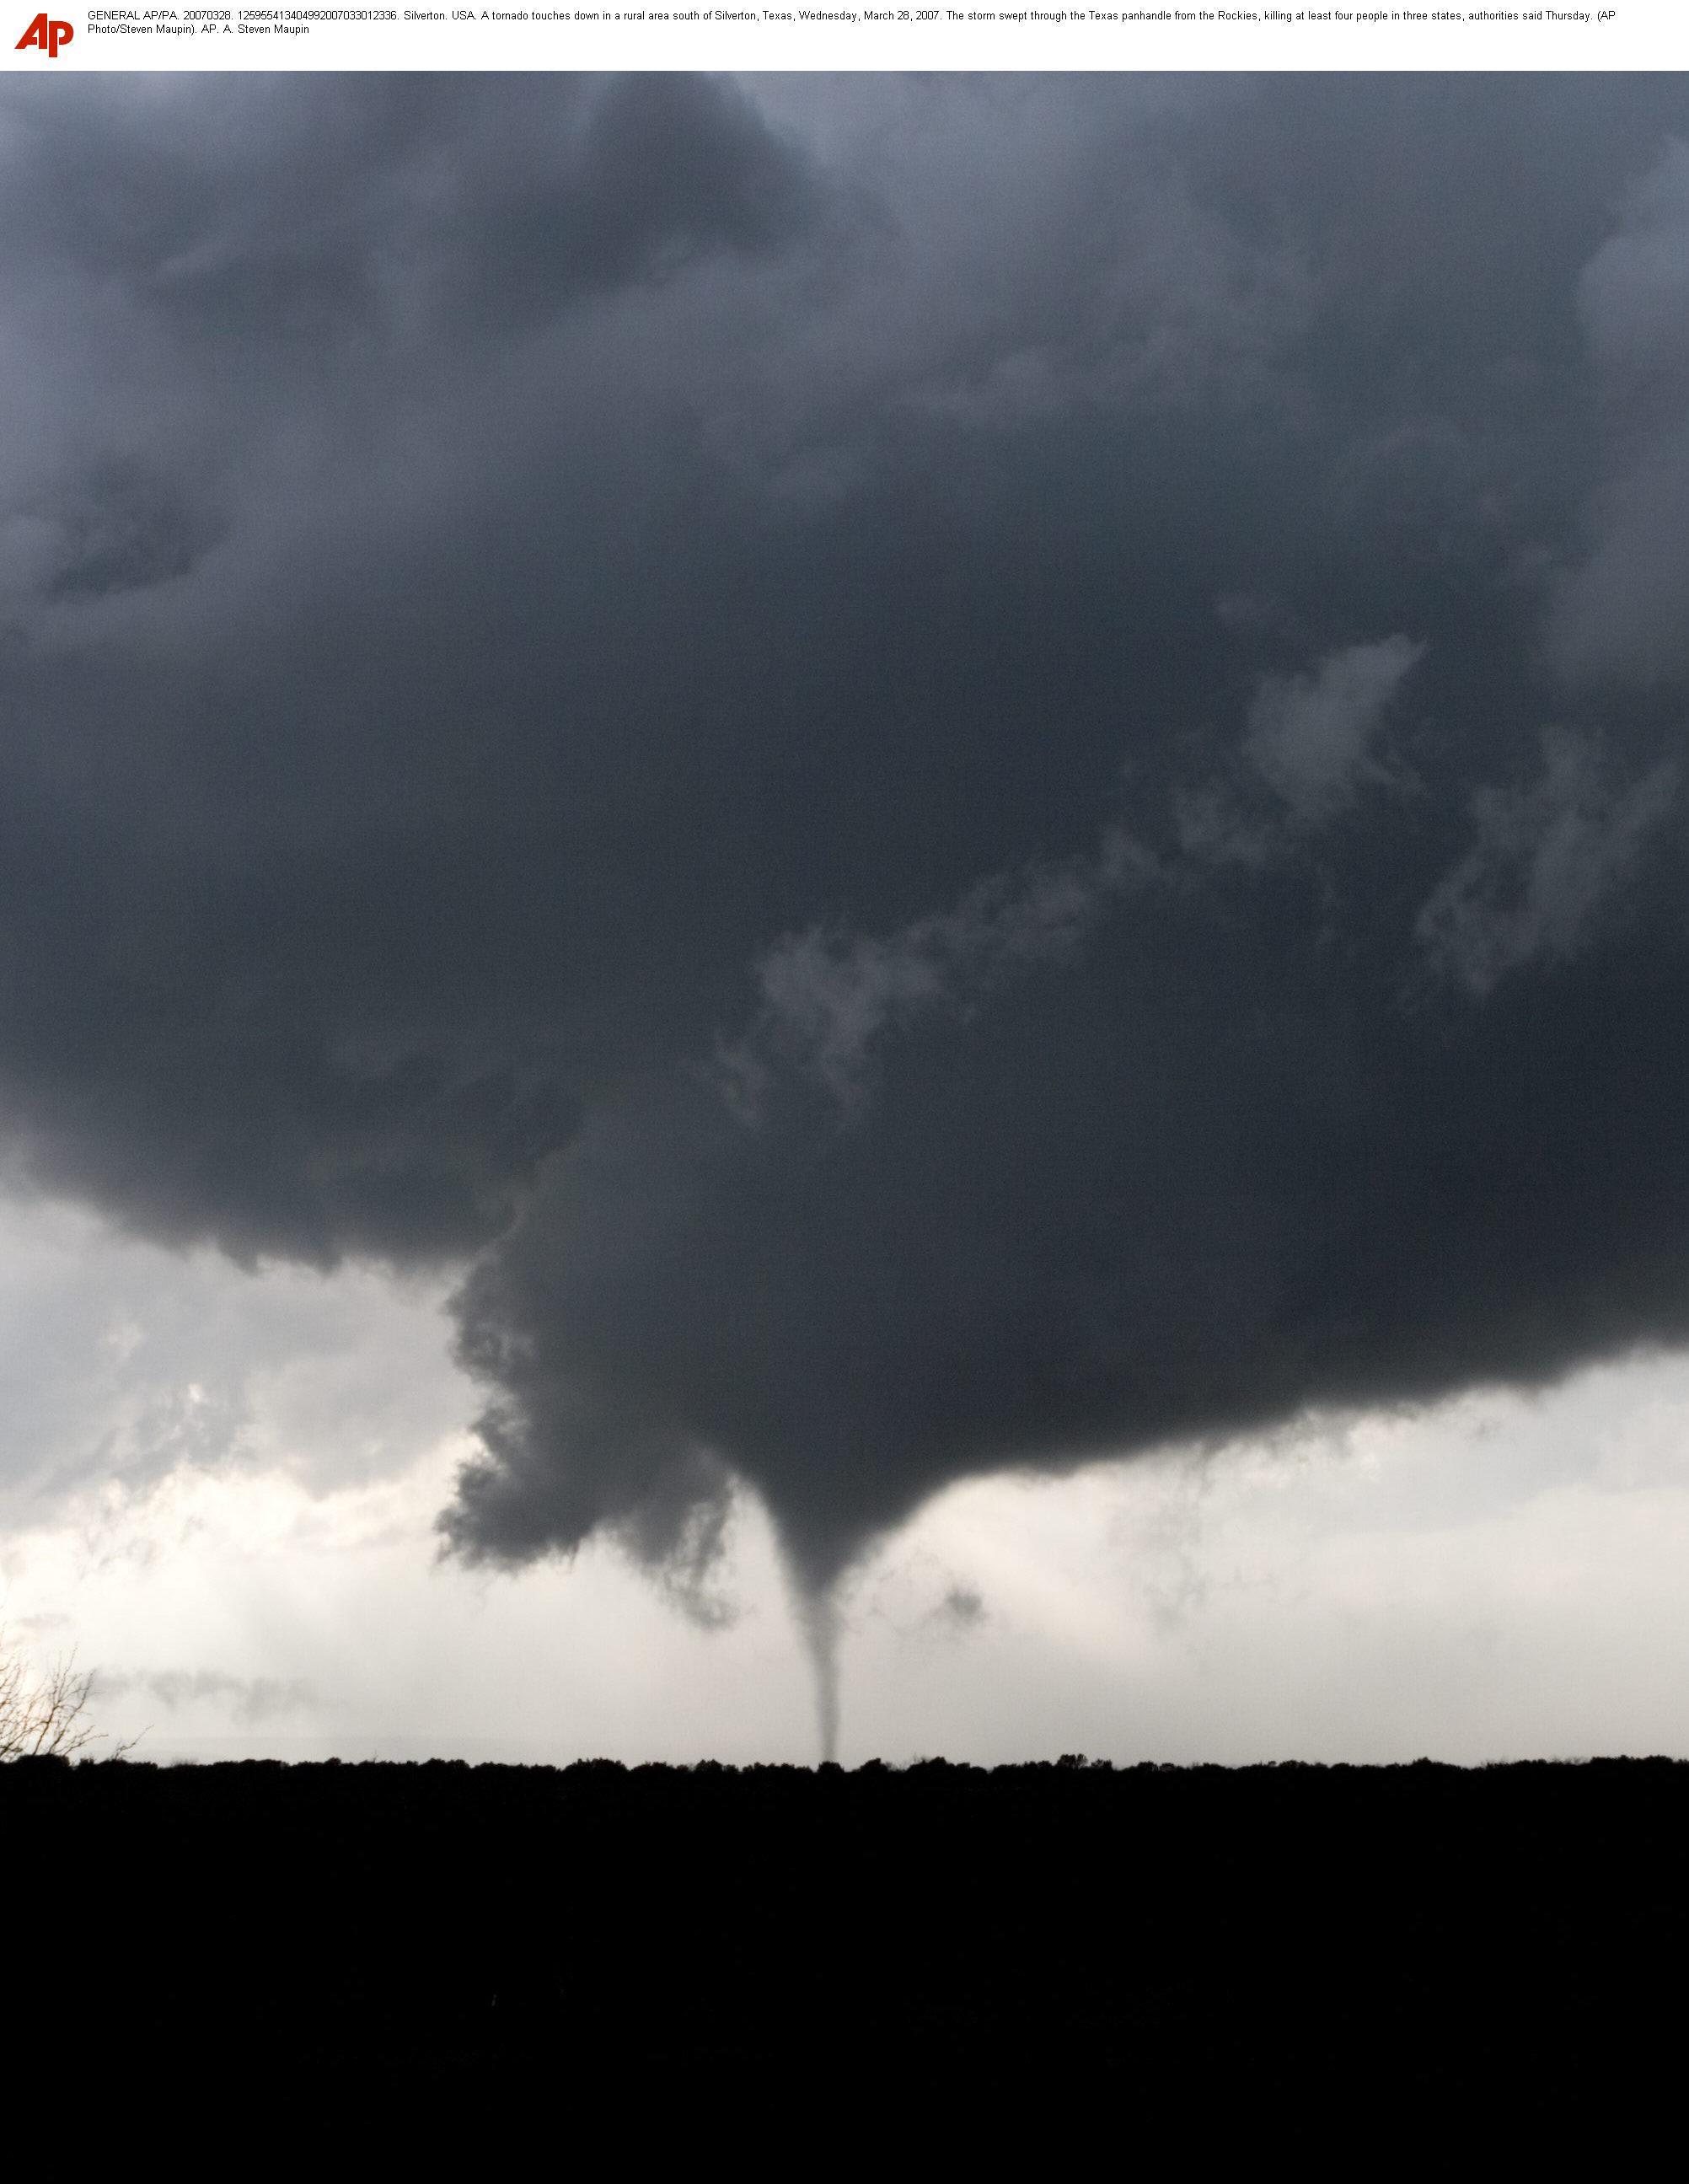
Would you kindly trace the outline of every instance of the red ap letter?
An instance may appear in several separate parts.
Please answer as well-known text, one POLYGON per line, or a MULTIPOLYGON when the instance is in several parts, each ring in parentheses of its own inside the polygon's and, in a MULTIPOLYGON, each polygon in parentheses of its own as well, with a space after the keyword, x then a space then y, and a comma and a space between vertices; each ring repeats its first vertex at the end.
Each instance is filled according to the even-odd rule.
POLYGON ((56 58, 60 47, 70 43, 75 35, 73 26, 68 22, 50 20, 44 11, 36 14, 18 42, 15 50, 22 50, 33 47, 45 52, 49 58, 56 58))

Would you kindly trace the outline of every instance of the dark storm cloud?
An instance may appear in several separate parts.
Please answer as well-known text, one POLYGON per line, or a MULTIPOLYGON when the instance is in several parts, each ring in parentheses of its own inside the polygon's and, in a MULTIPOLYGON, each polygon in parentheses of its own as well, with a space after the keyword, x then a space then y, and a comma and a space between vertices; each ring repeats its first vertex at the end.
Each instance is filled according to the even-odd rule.
POLYGON ((0 1059, 14 1128, 40 1172, 164 1234, 212 1234, 236 1252, 452 1251, 498 1232, 544 1156, 576 1127, 579 1083, 605 1045, 579 1018, 617 982, 595 905, 606 895, 588 861, 621 864, 606 807, 627 812, 617 715, 648 701, 623 664, 647 645, 624 577, 639 538, 605 538, 624 485, 614 453, 595 448, 614 357, 577 369, 545 332, 606 287, 636 303, 702 256, 769 250, 814 223, 817 188, 806 164, 727 87, 669 80, 599 86, 527 80, 508 85, 341 86, 307 96, 108 86, 81 100, 14 99, 3 148, 13 226, 16 400, 36 422, 10 454, 0 587, 14 728, 4 816, 8 940, 0 972, 11 1033, 0 1059))
POLYGON ((1118 79, 968 83, 359 80, 14 86, 6 110, 8 398, 35 419, 0 468, 0 1087, 14 1148, 40 1177, 153 1233, 258 1256, 471 1258, 458 1306, 463 1355, 489 1399, 445 1535, 464 1555, 514 1563, 610 1530, 702 1614, 735 1479, 766 1500, 829 1655, 828 1585, 869 1540, 958 1476, 1228 1435, 1323 1406, 1409 1401, 1689 1332, 1689 1059, 1681 682, 1689 332, 1688 94, 1673 80, 1118 79))

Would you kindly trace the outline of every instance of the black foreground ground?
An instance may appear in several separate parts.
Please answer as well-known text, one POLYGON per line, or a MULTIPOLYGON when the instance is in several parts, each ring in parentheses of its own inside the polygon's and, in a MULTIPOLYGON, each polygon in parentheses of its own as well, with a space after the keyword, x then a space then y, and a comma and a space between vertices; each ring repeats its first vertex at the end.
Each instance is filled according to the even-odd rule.
POLYGON ((1078 1762, 984 1771, 938 1763, 853 1769, 246 1764, 194 1768, 25 1762, 0 1769, 0 1858, 9 1878, 0 2036, 14 2086, 71 2061, 87 2108, 109 2086, 348 2103, 421 2110, 538 2105, 574 2115, 638 2092, 631 2128, 666 2108, 736 2130, 770 2086, 843 2109, 981 2117, 1019 2103, 1203 2132, 1219 2114, 1274 2141, 1341 2113, 1367 2118, 1373 2139, 1475 2105, 1497 2121, 1678 2103, 1689 2072, 1683 1998, 1689 1902, 1689 1765, 1658 1759, 1486 1768, 1112 1769, 1078 1762))

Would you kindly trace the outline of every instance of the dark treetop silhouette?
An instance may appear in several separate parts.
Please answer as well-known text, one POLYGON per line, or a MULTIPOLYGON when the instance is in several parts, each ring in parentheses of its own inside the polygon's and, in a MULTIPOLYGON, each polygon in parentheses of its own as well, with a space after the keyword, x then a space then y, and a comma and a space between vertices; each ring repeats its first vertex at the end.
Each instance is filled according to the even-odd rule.
POLYGON ((1350 2149, 1488 2110, 1518 2139, 1534 2117, 1559 2133, 1580 2113, 1636 2122, 1675 2098, 1682 2039, 1683 1840, 1689 1768, 1658 1760, 1571 1767, 1107 1770, 1070 1755, 1059 1763, 984 1771, 930 1762, 906 1769, 574 1768, 17 1766, 0 1769, 0 1833, 20 1872, 71 1880, 20 1892, 8 1925, 14 1975, 0 1992, 0 2034, 17 2081, 44 2102, 66 2073, 93 2111, 190 2077, 201 2109, 226 2099, 246 2132, 302 2109, 320 2136, 347 2103, 367 2108, 387 2137, 413 2114, 432 2132, 462 2117, 482 2143, 505 2116, 555 2127, 591 2101, 648 2137, 742 2105, 748 2126, 779 2126, 785 2105, 908 2145, 917 2120, 995 2134, 1029 2107, 1046 2144, 1086 2120, 1141 2137, 1157 2126, 1312 2143, 1329 2130, 1350 2149), (114 1947, 112 1892, 86 1883, 117 1847, 148 1887, 131 1937, 114 1947))

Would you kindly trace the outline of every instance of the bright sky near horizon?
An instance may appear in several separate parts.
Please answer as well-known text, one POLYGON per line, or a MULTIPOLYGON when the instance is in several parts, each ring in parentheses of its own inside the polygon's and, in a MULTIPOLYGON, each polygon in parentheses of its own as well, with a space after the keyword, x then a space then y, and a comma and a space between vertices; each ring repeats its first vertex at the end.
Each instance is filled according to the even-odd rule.
MULTIPOLYGON (((4 1621, 43 1658, 72 1646, 98 1673, 93 1716, 143 1758, 425 1758, 560 1763, 575 1758, 810 1761, 816 1740, 810 1687, 766 1520, 743 1504, 716 1588, 723 1623, 704 1626, 605 1546, 509 1578, 437 1563, 432 1525, 464 1453, 477 1393, 449 1365, 438 1284, 399 1294, 371 1275, 239 1271, 111 1236, 84 1215, 13 1205, 0 1242, 0 1386, 42 1460, 4 1502, 0 1578, 4 1621)), ((955 1488, 873 1559, 846 1597, 841 1757, 1002 1761, 1079 1750, 1115 1760, 1452 1759, 1689 1751, 1689 1360, 1675 1357, 1594 1370, 1541 1397, 1469 1396, 1418 1417, 1365 1418, 1215 1454, 1094 1468, 1065 1480, 996 1480, 955 1488)))

